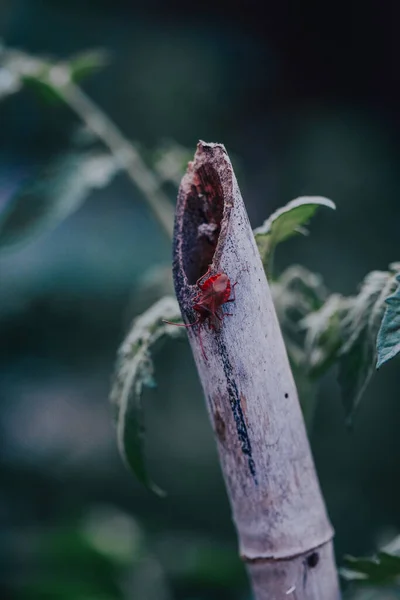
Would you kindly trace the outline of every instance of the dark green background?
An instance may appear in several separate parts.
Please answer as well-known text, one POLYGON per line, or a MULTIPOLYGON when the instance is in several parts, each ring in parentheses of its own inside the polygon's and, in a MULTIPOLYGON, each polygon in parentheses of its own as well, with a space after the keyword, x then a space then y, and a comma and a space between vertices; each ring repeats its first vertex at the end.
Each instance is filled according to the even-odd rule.
MULTIPOLYGON (((198 139, 223 142, 232 157, 252 224, 257 227, 274 209, 299 195, 324 195, 336 201, 337 212, 322 211, 312 224, 310 239, 295 238, 278 250, 278 268, 297 261, 322 274, 331 291, 352 294, 365 274, 397 260, 400 218, 399 131, 398 7, 393 1, 377 5, 352 1, 333 5, 287 2, 210 3, 49 0, 3 0, 0 4, 0 34, 7 45, 62 58, 86 48, 103 47, 112 52, 112 65, 85 83, 84 88, 129 137, 140 144, 146 157, 166 139, 174 140, 193 153, 198 139)), ((122 465, 118 456, 107 398, 116 349, 132 317, 156 297, 143 291, 141 281, 148 269, 170 265, 170 245, 127 178, 120 174, 111 186, 90 196, 85 206, 54 231, 13 253, 0 255, 0 438, 2 442, 0 506, 1 523, 0 598, 21 597, 21 582, 46 579, 52 567, 36 552, 37 537, 70 529, 94 507, 105 504, 129 512, 145 530, 150 550, 158 556, 176 599, 248 598, 245 584, 234 582, 214 556, 188 580, 172 573, 162 548, 171 543, 178 555, 188 546, 235 548, 235 535, 199 385, 187 343, 166 346, 156 361, 158 389, 145 394, 149 463, 155 478, 169 495, 161 501, 140 488, 122 465)), ((319 406, 311 441, 323 492, 336 533, 336 553, 368 553, 400 527, 398 360, 375 376, 364 398, 353 434, 346 432, 334 373, 322 382, 319 406)), ((24 175, 63 149, 77 121, 65 107, 46 106, 27 90, 0 103, 0 208, 24 175)), ((98 579, 103 568, 97 565, 84 570, 89 579, 98 579)), ((31 591, 23 597, 63 597, 31 591)), ((72 590, 68 598, 90 597, 72 590)), ((106 598, 118 598, 112 590, 106 598)))

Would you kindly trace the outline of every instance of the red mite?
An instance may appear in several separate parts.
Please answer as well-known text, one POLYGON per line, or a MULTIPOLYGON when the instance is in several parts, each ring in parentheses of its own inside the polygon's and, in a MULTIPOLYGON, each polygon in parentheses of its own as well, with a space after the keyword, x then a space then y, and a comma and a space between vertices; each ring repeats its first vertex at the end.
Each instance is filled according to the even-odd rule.
POLYGON ((207 320, 211 331, 217 331, 226 316, 232 316, 232 313, 224 313, 221 306, 226 303, 235 301, 235 295, 230 299, 232 291, 234 295, 234 288, 238 282, 231 285, 230 279, 226 273, 219 273, 209 276, 211 266, 208 271, 197 280, 196 284, 200 291, 193 297, 193 308, 198 314, 197 320, 190 324, 182 324, 174 323, 164 320, 164 322, 173 325, 189 328, 197 325, 199 326, 198 333, 202 352, 205 360, 208 360, 203 346, 201 334, 201 328, 207 320))

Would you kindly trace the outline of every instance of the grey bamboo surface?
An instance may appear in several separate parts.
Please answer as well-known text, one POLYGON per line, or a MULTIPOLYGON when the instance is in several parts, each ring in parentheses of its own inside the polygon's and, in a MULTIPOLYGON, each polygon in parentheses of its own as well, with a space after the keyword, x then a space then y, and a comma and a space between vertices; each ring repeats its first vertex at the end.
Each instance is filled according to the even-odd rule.
POLYGON ((200 142, 195 157, 182 181, 179 192, 174 233, 174 283, 183 318, 187 324, 194 321, 193 298, 198 290, 194 282, 211 267, 211 274, 226 273, 235 287, 236 300, 228 305, 233 316, 224 318, 219 331, 210 331, 205 323, 200 330, 207 358, 201 352, 198 326, 187 329, 215 436, 239 542, 239 552, 246 564, 256 600, 338 600, 340 595, 332 545, 333 531, 326 512, 313 462, 294 382, 265 274, 230 160, 223 145, 200 142))

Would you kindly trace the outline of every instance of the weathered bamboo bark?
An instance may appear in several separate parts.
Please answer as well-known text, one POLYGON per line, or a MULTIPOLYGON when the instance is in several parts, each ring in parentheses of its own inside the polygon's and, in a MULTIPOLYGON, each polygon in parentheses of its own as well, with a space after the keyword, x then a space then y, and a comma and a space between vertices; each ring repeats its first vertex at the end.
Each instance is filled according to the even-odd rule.
POLYGON ((196 292, 195 282, 212 264, 212 273, 227 273, 232 283, 237 281, 235 302, 231 304, 233 316, 224 319, 219 333, 202 326, 201 333, 208 361, 202 353, 197 327, 187 330, 217 441, 221 463, 239 539, 240 554, 247 566, 256 600, 277 600, 291 598, 299 600, 337 600, 340 596, 332 546, 333 530, 328 520, 315 471, 291 371, 267 282, 252 231, 228 155, 222 145, 200 142, 195 157, 181 183, 176 214, 174 241, 174 278, 177 297, 186 323, 193 322, 193 297, 196 292))

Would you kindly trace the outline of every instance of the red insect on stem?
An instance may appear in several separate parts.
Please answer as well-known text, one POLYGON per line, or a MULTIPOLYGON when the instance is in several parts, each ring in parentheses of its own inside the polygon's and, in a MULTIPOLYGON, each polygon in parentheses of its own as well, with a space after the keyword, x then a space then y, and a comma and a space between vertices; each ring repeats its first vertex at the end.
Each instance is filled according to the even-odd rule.
POLYGON ((222 305, 231 302, 235 301, 234 289, 238 282, 231 285, 230 279, 226 273, 219 273, 209 276, 212 267, 209 267, 208 271, 197 280, 196 284, 200 291, 193 297, 193 308, 198 314, 197 318, 193 323, 187 324, 179 324, 164 320, 163 322, 173 325, 189 328, 197 325, 201 349, 205 360, 208 360, 205 352, 201 335, 201 328, 207 320, 210 330, 214 331, 218 331, 224 318, 233 314, 222 312, 222 305), (233 291, 233 298, 230 297, 233 291))

